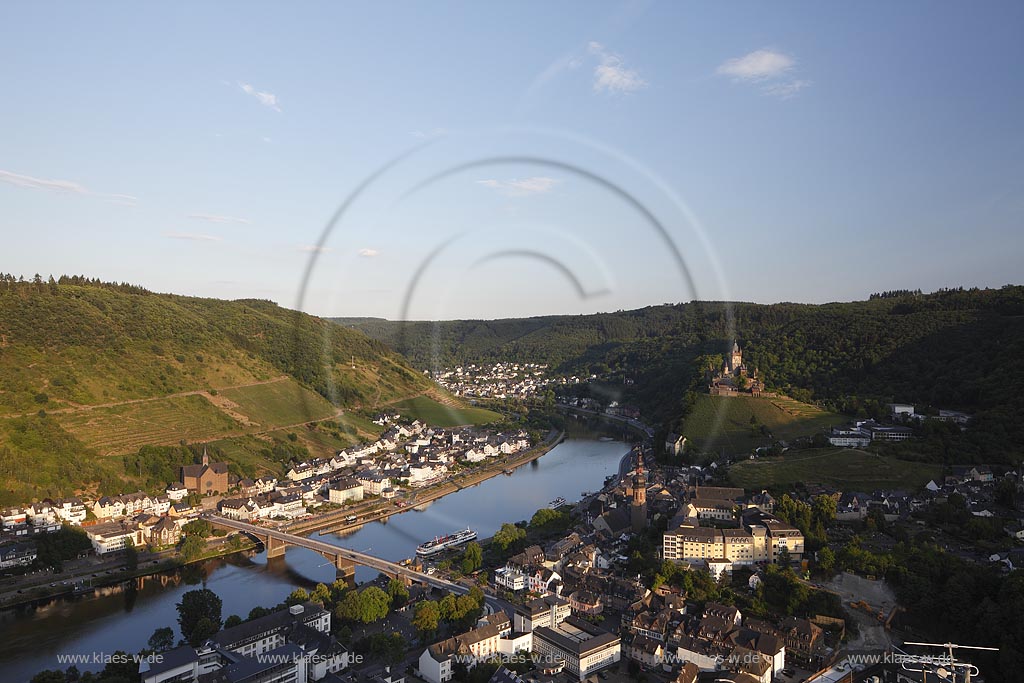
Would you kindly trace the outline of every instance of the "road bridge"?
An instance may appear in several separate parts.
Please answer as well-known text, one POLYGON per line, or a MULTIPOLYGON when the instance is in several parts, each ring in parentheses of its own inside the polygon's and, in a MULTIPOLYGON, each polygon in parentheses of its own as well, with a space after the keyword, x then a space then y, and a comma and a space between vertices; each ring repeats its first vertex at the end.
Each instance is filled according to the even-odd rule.
POLYGON ((217 515, 208 515, 204 517, 214 526, 243 533, 262 542, 266 550, 268 558, 283 556, 287 547, 292 546, 306 548, 319 554, 334 564, 340 577, 348 579, 353 578, 356 565, 367 567, 408 583, 416 582, 458 594, 464 594, 469 591, 466 586, 435 577, 366 553, 271 528, 255 525, 217 515))

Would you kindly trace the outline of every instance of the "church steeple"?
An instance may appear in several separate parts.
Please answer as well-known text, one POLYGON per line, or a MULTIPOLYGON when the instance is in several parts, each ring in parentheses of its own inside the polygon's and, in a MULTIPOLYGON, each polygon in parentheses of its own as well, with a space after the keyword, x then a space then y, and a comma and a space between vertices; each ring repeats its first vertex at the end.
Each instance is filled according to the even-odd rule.
POLYGON ((646 495, 647 479, 644 471, 643 458, 642 454, 638 454, 638 463, 636 471, 632 484, 632 500, 630 508, 631 525, 634 533, 640 533, 647 526, 647 518, 646 495))

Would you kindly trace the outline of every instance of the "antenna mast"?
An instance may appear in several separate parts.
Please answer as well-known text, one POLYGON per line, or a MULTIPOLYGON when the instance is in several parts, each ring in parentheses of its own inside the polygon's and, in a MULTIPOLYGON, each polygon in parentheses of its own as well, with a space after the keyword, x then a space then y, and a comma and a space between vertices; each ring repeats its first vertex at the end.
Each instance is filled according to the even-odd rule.
POLYGON ((940 656, 926 655, 913 655, 901 652, 901 665, 904 670, 925 673, 932 672, 944 678, 948 674, 952 674, 955 680, 957 669, 962 670, 964 683, 970 683, 972 676, 976 676, 979 672, 978 667, 968 662, 955 660, 954 650, 963 649, 999 652, 999 648, 979 646, 961 645, 949 642, 941 643, 905 642, 903 646, 915 646, 937 648, 943 648, 947 652, 940 656), (908 664, 920 664, 922 668, 911 668, 908 664))

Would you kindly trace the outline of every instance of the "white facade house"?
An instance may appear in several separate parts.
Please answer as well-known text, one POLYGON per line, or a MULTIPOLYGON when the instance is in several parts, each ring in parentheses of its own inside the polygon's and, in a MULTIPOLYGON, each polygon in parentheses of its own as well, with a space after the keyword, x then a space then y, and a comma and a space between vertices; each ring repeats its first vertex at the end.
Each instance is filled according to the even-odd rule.
POLYGON ((145 544, 144 531, 132 522, 107 522, 84 528, 90 540, 97 555, 101 555, 124 550, 130 542, 137 547, 145 544))
POLYGON ((179 483, 172 483, 165 489, 165 493, 168 499, 173 502, 179 502, 188 496, 188 489, 179 483))
POLYGON ((363 486, 360 482, 353 479, 343 479, 332 484, 329 489, 328 493, 330 502, 334 504, 343 504, 349 502, 355 502, 363 500, 364 494, 363 486))
POLYGON ((454 659, 451 655, 438 652, 432 652, 431 648, 427 648, 421 655, 418 662, 418 670, 421 677, 429 683, 445 683, 453 678, 452 664, 454 659))
POLYGON ((87 511, 84 503, 79 498, 68 498, 58 500, 54 506, 56 514, 63 521, 75 525, 79 525, 87 518, 87 511))

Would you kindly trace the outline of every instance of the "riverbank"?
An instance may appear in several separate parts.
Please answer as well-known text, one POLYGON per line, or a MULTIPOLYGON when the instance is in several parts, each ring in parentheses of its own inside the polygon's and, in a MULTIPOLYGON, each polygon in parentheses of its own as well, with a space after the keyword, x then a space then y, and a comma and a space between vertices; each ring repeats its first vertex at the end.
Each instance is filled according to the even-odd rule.
POLYGON ((417 490, 412 496, 402 499, 403 507, 387 505, 361 512, 358 521, 350 522, 345 520, 358 511, 351 509, 337 510, 284 526, 282 530, 301 535, 317 532, 340 533, 391 517, 430 503, 451 494, 476 485, 508 471, 513 471, 540 458, 564 440, 565 432, 552 430, 545 442, 513 458, 505 459, 455 475, 443 483, 417 490))
MULTIPOLYGON (((337 578, 335 567, 317 552, 289 546, 285 556, 267 559, 265 552, 238 553, 100 589, 90 595, 61 598, 0 611, 0 666, 4 667, 3 679, 25 683, 41 669, 63 668, 57 658, 72 653, 108 652, 112 643, 130 653, 143 648, 156 627, 176 626, 176 605, 186 591, 204 587, 214 591, 223 601, 222 614, 247 615, 254 606, 278 605, 299 586, 311 592, 318 583, 330 584, 337 578)), ((438 535, 471 526, 482 540, 491 537, 506 522, 528 521, 535 512, 560 496, 571 502, 581 499, 584 493, 600 490, 608 476, 617 474, 630 443, 599 441, 600 433, 567 432, 566 439, 529 465, 517 468, 511 476, 494 476, 474 486, 463 486, 462 490, 416 509, 416 513, 391 517, 386 523, 368 524, 340 535, 324 535, 323 540, 394 562, 414 556, 417 545, 438 535)), ((377 578, 378 571, 357 566, 356 578, 361 584, 377 578)))
POLYGON ((241 542, 229 541, 230 537, 210 537, 205 552, 186 562, 177 550, 173 549, 150 553, 139 552, 135 569, 129 569, 123 556, 104 561, 100 558, 89 558, 93 562, 63 572, 24 576, 26 580, 0 591, 0 609, 8 609, 37 602, 83 594, 76 591, 76 586, 87 583, 90 588, 95 589, 116 585, 139 578, 173 570, 178 568, 216 558, 257 549, 259 545, 243 535, 239 535, 241 542))
MULTIPOLYGON (((209 541, 210 547, 200 556, 186 563, 175 549, 152 553, 139 553, 137 567, 130 571, 123 556, 105 561, 101 558, 90 558, 90 563, 60 573, 39 575, 35 579, 17 583, 0 591, 0 610, 74 594, 76 585, 85 582, 96 588, 117 584, 140 577, 165 572, 193 563, 255 549, 257 544, 242 535, 245 544, 227 547, 227 538, 212 537, 209 541)), ((430 503, 537 460, 563 441, 565 433, 552 431, 544 443, 526 451, 517 457, 505 459, 456 475, 443 483, 417 491, 400 508, 382 501, 362 512, 358 522, 348 523, 344 520, 353 514, 353 509, 335 510, 318 516, 282 526, 283 530, 304 535, 319 531, 342 532, 386 519, 390 517, 430 503)))

